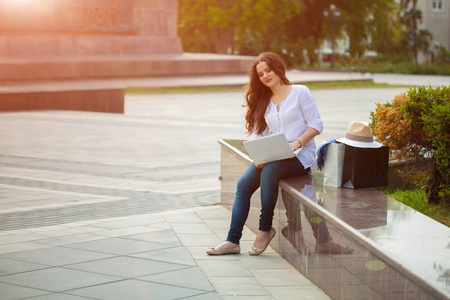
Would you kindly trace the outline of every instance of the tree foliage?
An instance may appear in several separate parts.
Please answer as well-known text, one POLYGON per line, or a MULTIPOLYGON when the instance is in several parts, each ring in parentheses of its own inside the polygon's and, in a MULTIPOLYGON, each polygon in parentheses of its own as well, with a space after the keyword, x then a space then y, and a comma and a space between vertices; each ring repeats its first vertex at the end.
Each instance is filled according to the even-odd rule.
POLYGON ((388 1, 381 3, 377 1, 373 1, 374 9, 372 10, 373 16, 367 23, 367 26, 370 27, 369 35, 371 38, 371 49, 383 55, 406 54, 407 52, 407 47, 405 47, 404 30, 402 24, 401 13, 402 9, 396 2, 388 1))
POLYGON ((427 198, 429 202, 436 203, 443 201, 450 202, 450 170, 449 166, 450 160, 450 86, 444 86, 435 89, 422 87, 412 88, 408 92, 396 96, 391 103, 377 104, 376 111, 371 113, 373 131, 378 141, 389 147, 395 157, 401 160, 412 161, 424 161, 426 165, 426 176, 422 177, 427 187, 427 198))
POLYGON ((237 47, 239 52, 257 52, 263 49, 271 49, 283 42, 283 33, 286 29, 286 20, 290 20, 294 15, 299 13, 299 4, 297 0, 191 0, 179 0, 179 33, 183 41, 185 50, 192 51, 201 51, 223 53, 234 53, 237 47))
POLYGON ((401 0, 402 14, 402 19, 403 23, 406 27, 404 31, 404 39, 409 46, 409 52, 413 59, 416 65, 418 62, 418 53, 422 52, 426 54, 429 53, 429 48, 431 41, 433 37, 431 33, 427 30, 419 30, 418 26, 422 21, 422 12, 416 8, 417 4, 417 0, 401 0))
POLYGON ((379 51, 396 51, 399 47, 400 40, 399 27, 399 7, 395 0, 328 0, 324 1, 320 0, 179 0, 179 34, 183 42, 184 51, 193 52, 209 52, 247 54, 254 55, 264 51, 274 51, 283 55, 288 64, 298 64, 307 63, 314 64, 317 60, 317 50, 325 39, 330 39, 331 26, 334 26, 335 37, 341 37, 346 33, 350 39, 350 47, 349 51, 352 56, 362 56, 367 48, 379 51), (330 19, 324 16, 324 10, 329 7, 332 2, 340 9, 340 15, 332 25, 330 19))
POLYGON ((232 45, 236 23, 242 12, 242 5, 241 1, 233 0, 179 0, 179 34, 182 39, 184 49, 188 51, 197 52, 207 52, 226 53, 228 49, 232 45))

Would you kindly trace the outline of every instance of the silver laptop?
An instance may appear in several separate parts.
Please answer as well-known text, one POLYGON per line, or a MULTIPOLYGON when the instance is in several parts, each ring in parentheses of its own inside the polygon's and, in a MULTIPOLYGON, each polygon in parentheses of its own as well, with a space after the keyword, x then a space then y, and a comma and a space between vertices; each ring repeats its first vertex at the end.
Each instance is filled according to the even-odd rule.
POLYGON ((256 165, 267 163, 273 161, 286 159, 294 157, 298 155, 302 148, 301 148, 293 152, 290 146, 284 133, 277 134, 245 141, 243 143, 250 157, 256 165))

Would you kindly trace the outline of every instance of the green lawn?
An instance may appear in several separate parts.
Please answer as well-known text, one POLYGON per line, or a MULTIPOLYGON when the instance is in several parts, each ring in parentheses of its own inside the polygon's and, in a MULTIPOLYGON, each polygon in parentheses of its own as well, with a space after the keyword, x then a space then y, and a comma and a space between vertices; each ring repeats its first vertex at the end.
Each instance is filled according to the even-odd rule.
MULTIPOLYGON (((183 93, 216 92, 239 91, 244 91, 244 86, 216 86, 194 87, 183 87, 161 88, 130 88, 126 89, 126 94, 149 94, 172 93, 183 93)), ((312 90, 323 89, 351 88, 379 88, 396 87, 395 85, 381 84, 375 83, 371 80, 355 80, 351 81, 341 81, 319 82, 308 82, 302 83, 312 90)))
POLYGON ((407 190, 402 190, 398 189, 394 190, 390 189, 379 190, 390 197, 395 199, 433 219, 445 225, 450 227, 450 205, 443 203, 439 205, 429 204, 426 199, 425 189, 407 190))

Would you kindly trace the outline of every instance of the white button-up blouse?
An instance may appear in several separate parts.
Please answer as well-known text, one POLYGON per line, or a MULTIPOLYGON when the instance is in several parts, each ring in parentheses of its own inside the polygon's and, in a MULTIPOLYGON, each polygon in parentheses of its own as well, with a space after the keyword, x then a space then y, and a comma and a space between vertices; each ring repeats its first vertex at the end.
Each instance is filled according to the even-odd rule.
MULTIPOLYGON (((314 99, 311 94, 310 90, 305 85, 293 85, 290 94, 281 104, 278 112, 277 107, 271 100, 265 112, 265 120, 268 126, 261 135, 253 134, 252 138, 262 137, 278 133, 284 133, 289 143, 294 141, 309 127, 316 129, 320 134, 323 129, 323 124, 314 99)), ((305 168, 313 167, 315 159, 316 148, 314 138, 306 144, 300 152, 297 157, 305 168)))

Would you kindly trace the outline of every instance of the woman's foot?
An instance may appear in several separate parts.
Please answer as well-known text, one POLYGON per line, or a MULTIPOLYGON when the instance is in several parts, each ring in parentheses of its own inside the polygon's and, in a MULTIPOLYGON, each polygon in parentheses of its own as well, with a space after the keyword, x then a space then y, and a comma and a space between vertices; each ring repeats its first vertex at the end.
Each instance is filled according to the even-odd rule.
POLYGON ((253 245, 250 249, 249 252, 250 255, 258 255, 264 252, 268 246, 270 242, 276 234, 276 230, 272 227, 270 231, 258 231, 255 241, 253 245))
POLYGON ((228 241, 225 241, 225 242, 215 247, 211 247, 206 250, 207 255, 215 255, 234 254, 239 254, 240 252, 240 246, 237 244, 232 243, 228 241))
POLYGON ((352 248, 348 246, 344 246, 332 240, 327 242, 323 243, 317 245, 316 249, 318 253, 343 254, 352 254, 355 250, 352 248))

